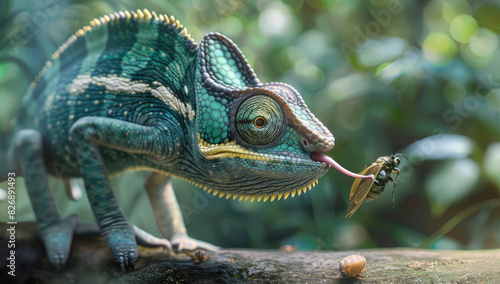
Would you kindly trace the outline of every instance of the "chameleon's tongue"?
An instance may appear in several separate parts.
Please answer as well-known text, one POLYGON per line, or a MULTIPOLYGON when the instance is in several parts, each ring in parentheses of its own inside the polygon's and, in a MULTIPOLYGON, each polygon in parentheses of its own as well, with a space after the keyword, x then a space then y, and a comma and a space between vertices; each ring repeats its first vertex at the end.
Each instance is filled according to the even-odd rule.
POLYGON ((367 175, 361 175, 353 173, 344 168, 334 160, 330 157, 323 154, 317 153, 315 152, 311 154, 311 159, 314 161, 326 163, 339 171, 347 175, 355 178, 366 179, 374 179, 374 175, 373 174, 367 175))

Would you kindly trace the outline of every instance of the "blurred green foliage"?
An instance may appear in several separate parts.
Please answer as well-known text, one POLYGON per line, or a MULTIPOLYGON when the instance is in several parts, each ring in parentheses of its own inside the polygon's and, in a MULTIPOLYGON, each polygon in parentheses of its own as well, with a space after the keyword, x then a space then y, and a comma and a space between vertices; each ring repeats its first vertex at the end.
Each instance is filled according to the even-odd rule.
MULTIPOLYGON (((80 27, 96 17, 119 10, 143 8, 174 15, 198 42, 207 32, 221 32, 237 43, 263 82, 283 81, 297 88, 312 111, 334 134, 337 144, 329 154, 349 170, 359 171, 380 156, 389 155, 398 144, 409 146, 398 151, 410 156, 410 163, 403 161, 396 191, 396 207, 392 208, 390 188, 376 201, 363 204, 351 219, 344 220, 352 179, 331 169, 315 189, 302 196, 270 203, 250 203, 214 198, 178 180, 174 184, 191 236, 225 247, 275 248, 287 242, 302 249, 346 249, 393 246, 418 246, 447 222, 446 236, 425 244, 434 248, 475 249, 500 247, 500 211, 495 202, 484 201, 500 198, 500 81, 499 64, 500 3, 496 1, 435 0, 431 1, 375 0, 366 1, 314 0, 189 0, 185 1, 137 0, 113 1, 53 0, 0 2, 0 129, 6 130, 30 82, 60 44, 80 27), (457 215, 467 209, 472 214, 457 215)), ((144 173, 131 173, 112 180, 119 201, 132 222, 158 235, 147 198, 141 187, 144 173)), ((75 203, 67 201, 60 181, 50 180, 63 216, 78 211, 82 222, 94 221, 85 197, 75 203)), ((19 179, 17 217, 24 220, 33 218, 26 194, 19 179)), ((0 216, 6 221, 6 201, 0 203, 0 216)))

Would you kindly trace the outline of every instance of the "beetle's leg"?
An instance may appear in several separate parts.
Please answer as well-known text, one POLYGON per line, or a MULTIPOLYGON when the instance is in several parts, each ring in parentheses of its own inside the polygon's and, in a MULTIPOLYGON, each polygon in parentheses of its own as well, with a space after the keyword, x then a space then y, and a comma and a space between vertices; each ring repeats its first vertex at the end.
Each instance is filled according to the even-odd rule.
POLYGON ((394 168, 392 172, 395 173, 396 173, 396 178, 395 176, 394 181, 389 175, 389 179, 393 182, 392 195, 393 208, 395 208, 395 190, 397 178, 399 177, 400 170, 396 168, 394 168))

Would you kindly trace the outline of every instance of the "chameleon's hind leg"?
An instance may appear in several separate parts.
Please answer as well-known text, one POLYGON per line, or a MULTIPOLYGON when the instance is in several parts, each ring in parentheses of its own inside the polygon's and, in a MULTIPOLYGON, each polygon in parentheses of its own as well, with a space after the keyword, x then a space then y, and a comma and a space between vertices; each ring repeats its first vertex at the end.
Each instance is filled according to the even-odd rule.
POLYGON ((182 214, 175 196, 169 176, 166 176, 152 171, 148 176, 145 182, 145 187, 149 197, 152 206, 156 221, 162 235, 171 242, 172 246, 177 249, 177 251, 187 250, 191 251, 197 249, 203 249, 213 251, 219 250, 220 248, 209 243, 191 238, 187 233, 182 214))
POLYGON ((39 233, 44 243, 49 261, 59 270, 63 268, 68 258, 73 235, 73 231, 78 221, 78 215, 71 215, 65 219, 61 219, 56 207, 49 185, 45 166, 42 153, 42 136, 37 130, 26 129, 20 131, 13 140, 12 155, 16 158, 25 180, 25 183, 34 212, 39 233))

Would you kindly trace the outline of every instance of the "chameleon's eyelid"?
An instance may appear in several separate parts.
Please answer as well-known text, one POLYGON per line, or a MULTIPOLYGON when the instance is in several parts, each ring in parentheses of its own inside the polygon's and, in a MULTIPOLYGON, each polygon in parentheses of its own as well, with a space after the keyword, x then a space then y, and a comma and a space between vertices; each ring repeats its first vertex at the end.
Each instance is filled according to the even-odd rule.
POLYGON ((264 88, 256 87, 258 88, 250 88, 233 93, 232 96, 237 97, 237 99, 232 107, 230 114, 230 121, 231 119, 230 125, 235 122, 231 120, 233 120, 240 105, 251 96, 260 95, 265 95, 270 97, 276 101, 280 106, 284 116, 283 120, 286 125, 288 125, 289 117, 294 114, 284 99, 275 93, 271 91, 264 88))

